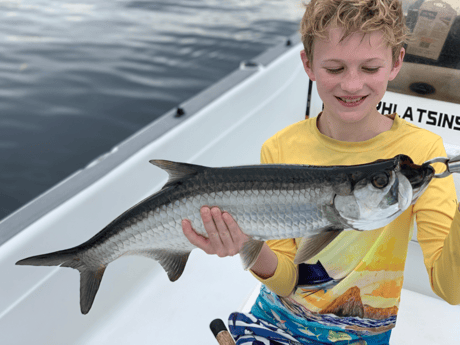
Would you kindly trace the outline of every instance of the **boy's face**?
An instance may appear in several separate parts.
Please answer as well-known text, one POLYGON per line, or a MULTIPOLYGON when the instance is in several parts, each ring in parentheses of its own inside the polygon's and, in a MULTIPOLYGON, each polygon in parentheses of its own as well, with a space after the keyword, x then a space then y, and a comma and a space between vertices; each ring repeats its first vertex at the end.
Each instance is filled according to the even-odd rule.
POLYGON ((403 48, 397 61, 393 65, 391 48, 383 41, 383 33, 377 32, 366 34, 363 38, 363 33, 356 32, 341 42, 344 32, 343 28, 333 28, 329 30, 330 40, 315 39, 313 54, 313 65, 306 56, 305 51, 300 52, 305 70, 312 81, 316 81, 319 94, 324 103, 324 115, 343 123, 356 123, 369 116, 378 115, 376 107, 383 97, 389 81, 394 79, 400 70, 405 53, 403 48))

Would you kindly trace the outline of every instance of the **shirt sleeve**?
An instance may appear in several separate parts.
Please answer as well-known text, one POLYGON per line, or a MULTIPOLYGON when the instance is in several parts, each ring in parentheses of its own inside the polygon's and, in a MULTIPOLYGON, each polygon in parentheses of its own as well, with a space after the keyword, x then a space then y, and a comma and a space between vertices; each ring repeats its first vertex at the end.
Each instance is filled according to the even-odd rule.
POLYGON ((279 160, 279 147, 276 139, 276 135, 275 135, 264 143, 261 149, 260 160, 262 165, 263 164, 275 164, 280 163, 279 160))
POLYGON ((294 263, 294 258, 297 251, 297 247, 294 239, 287 239, 285 240, 273 240, 267 241, 267 244, 277 257, 278 259, 278 263, 274 275, 266 279, 260 277, 252 271, 251 272, 255 277, 277 295, 285 297, 289 296, 293 290, 297 282, 298 276, 298 267, 294 263))
MULTIPOLYGON (((284 240, 273 240, 267 241, 267 244, 277 257, 278 263, 274 275, 266 279, 260 277, 251 271, 255 278, 262 282, 265 285, 272 291, 278 295, 286 297, 292 292, 297 282, 298 276, 298 267, 293 263, 297 250, 295 239, 286 239, 284 240)), ((276 137, 273 137, 263 144, 261 151, 261 164, 274 164, 279 163, 278 152, 279 152, 277 144, 276 137)))
MULTIPOLYGON (((425 264, 433 291, 439 296, 451 304, 460 304, 460 213, 458 209, 458 202, 452 176, 445 178, 432 180, 426 190, 414 206, 417 225, 417 238, 423 252, 425 264)), ((447 156, 441 139, 430 153, 430 158, 443 156, 447 156)), ((436 165, 435 169, 440 173, 441 165, 436 165)))

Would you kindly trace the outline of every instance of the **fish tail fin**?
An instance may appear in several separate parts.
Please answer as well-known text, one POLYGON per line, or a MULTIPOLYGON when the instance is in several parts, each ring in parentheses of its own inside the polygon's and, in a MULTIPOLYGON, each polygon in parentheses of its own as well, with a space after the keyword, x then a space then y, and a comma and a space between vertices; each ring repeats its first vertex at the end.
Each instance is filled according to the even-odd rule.
POLYGON ((90 310, 99 287, 106 267, 105 264, 95 268, 87 266, 78 256, 79 251, 76 247, 69 249, 50 253, 29 257, 16 262, 16 265, 49 266, 70 267, 76 269, 80 272, 80 305, 82 314, 87 314, 90 310))
POLYGON ((79 260, 76 256, 78 252, 75 248, 71 248, 73 249, 64 250, 30 257, 20 260, 15 264, 18 265, 47 266, 60 266, 77 268, 73 262, 75 259, 79 260))

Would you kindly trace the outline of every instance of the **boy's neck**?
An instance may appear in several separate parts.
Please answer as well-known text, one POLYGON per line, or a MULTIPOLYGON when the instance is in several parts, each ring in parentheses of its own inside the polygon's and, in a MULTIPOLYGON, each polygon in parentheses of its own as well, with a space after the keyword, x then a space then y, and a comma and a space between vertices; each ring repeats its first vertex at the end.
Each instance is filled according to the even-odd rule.
POLYGON ((318 129, 323 135, 339 141, 350 142, 360 142, 369 140, 382 133, 391 129, 393 122, 392 118, 382 115, 376 109, 376 112, 368 116, 358 123, 346 123, 335 121, 323 113, 320 114, 317 123, 318 129))

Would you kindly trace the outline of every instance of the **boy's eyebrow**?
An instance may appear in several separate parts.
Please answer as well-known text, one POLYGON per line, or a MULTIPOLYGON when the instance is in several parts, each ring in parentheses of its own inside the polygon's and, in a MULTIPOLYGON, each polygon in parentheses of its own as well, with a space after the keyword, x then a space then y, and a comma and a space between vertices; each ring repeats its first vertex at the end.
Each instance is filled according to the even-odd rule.
MULTIPOLYGON (((344 62, 344 60, 336 59, 329 59, 327 60, 321 61, 321 63, 332 62, 340 62, 338 63, 344 62)), ((362 61, 365 62, 369 62, 374 60, 378 60, 382 62, 385 62, 385 60, 375 57, 376 58, 372 58, 368 59, 362 61)))

